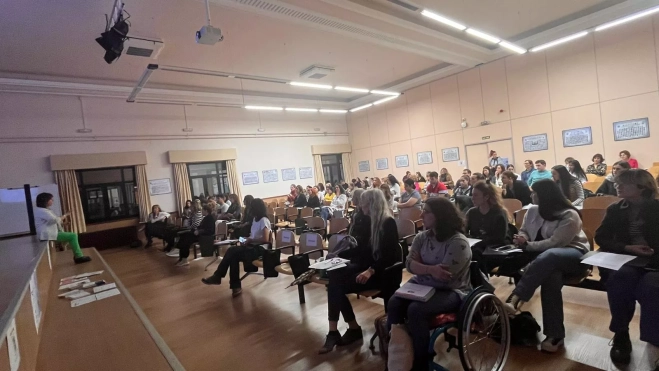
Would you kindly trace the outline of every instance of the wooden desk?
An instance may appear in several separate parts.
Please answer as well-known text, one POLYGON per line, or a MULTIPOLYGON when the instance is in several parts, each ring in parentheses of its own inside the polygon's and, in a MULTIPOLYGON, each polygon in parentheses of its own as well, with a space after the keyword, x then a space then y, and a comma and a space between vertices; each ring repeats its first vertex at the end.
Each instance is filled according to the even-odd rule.
POLYGON ((37 358, 37 370, 65 370, 69 371, 106 370, 139 371, 156 370, 183 370, 182 366, 138 307, 134 309, 130 295, 95 249, 84 249, 93 260, 88 263, 75 265, 70 257, 71 252, 67 251, 54 254, 67 254, 56 261, 53 267, 53 276, 50 288, 51 299, 44 320, 41 344, 37 358), (71 309, 70 300, 57 298, 60 279, 65 277, 104 269, 104 274, 91 277, 92 280, 104 279, 107 283, 116 282, 121 294, 71 309))

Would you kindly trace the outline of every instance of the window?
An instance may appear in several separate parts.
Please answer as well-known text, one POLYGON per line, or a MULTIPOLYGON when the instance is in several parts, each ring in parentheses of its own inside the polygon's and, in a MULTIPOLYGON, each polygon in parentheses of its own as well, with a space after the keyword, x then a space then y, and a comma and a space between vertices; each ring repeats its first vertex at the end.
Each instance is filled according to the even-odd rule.
POLYGON ((321 155, 321 159, 325 181, 334 184, 340 180, 344 179, 343 173, 343 169, 342 158, 341 154, 331 154, 329 155, 321 155))
POLYGON ((192 195, 197 197, 213 195, 230 193, 227 175, 226 161, 221 161, 217 162, 188 164, 188 170, 190 182, 190 187, 192 195))
POLYGON ((123 167, 121 168, 109 168, 85 170, 77 170, 76 174, 86 223, 90 224, 108 221, 135 216, 139 216, 139 207, 136 201, 135 192, 135 172, 134 167, 123 167))

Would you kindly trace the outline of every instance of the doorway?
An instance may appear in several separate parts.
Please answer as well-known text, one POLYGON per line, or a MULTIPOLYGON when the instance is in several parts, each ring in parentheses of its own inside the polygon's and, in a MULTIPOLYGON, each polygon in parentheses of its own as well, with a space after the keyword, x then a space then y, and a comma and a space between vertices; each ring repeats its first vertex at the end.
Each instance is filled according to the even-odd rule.
POLYGON ((506 159, 508 164, 514 164, 514 153, 511 139, 504 140, 496 141, 481 144, 467 145, 466 147, 467 167, 473 172, 481 172, 482 168, 488 165, 489 161, 489 152, 492 150, 496 151, 499 157, 506 159))
POLYGON ((341 154, 328 154, 326 155, 321 155, 321 159, 323 171, 325 181, 334 184, 340 180, 343 180, 344 178, 342 158, 341 154))

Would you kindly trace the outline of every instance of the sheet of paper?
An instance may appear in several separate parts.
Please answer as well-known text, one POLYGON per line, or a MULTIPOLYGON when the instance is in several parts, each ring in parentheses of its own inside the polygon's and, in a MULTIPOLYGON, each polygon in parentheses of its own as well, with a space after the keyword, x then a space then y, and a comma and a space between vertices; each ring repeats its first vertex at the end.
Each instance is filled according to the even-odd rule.
POLYGON ((62 280, 60 281, 60 285, 64 285, 77 282, 83 281, 89 279, 85 277, 83 278, 73 278, 62 280))
POLYGON ((327 271, 331 271, 337 269, 345 267, 347 267, 347 265, 345 264, 339 264, 337 265, 336 265, 332 267, 327 269, 327 271))
POLYGON ((60 290, 70 289, 77 288, 81 287, 84 283, 87 283, 91 281, 88 279, 84 279, 86 280, 79 281, 72 283, 60 286, 59 289, 60 290))
POLYGON ((85 289, 92 287, 94 287, 100 285, 100 284, 96 282, 105 282, 103 281, 93 281, 95 282, 91 282, 83 284, 82 288, 85 289))
POLYGON ((282 242, 289 243, 291 242, 293 233, 283 233, 282 236, 282 242))
POLYGON ((472 246, 477 243, 481 241, 481 239, 468 238, 469 245, 472 246))
POLYGON ((38 333, 40 323, 42 315, 39 298, 39 292, 36 274, 36 270, 32 275, 31 279, 29 283, 33 313, 34 320, 37 333, 38 333))
POLYGON ((93 291, 95 294, 101 292, 115 288, 116 288, 116 283, 111 283, 100 286, 94 287, 93 291))
POLYGON ((603 252, 599 252, 581 261, 584 264, 596 266, 610 269, 615 270, 619 270, 623 265, 632 260, 636 258, 636 256, 603 252))
POLYGON ((86 291, 81 290, 77 290, 79 291, 75 293, 68 296, 66 297, 71 300, 75 300, 90 295, 90 293, 86 291))
POLYGON ((21 359, 18 342, 17 335, 16 324, 15 319, 12 319, 10 326, 8 330, 6 339, 7 339, 10 371, 17 371, 19 368, 21 359))
POLYGON ((78 289, 63 293, 62 293, 57 296, 60 298, 65 298, 75 293, 82 291, 82 290, 81 290, 78 289))
POLYGON ((321 261, 313 264, 309 266, 309 268, 316 269, 329 269, 335 266, 348 263, 350 261, 345 259, 340 258, 336 257, 338 258, 334 258, 321 261))
POLYGON ((100 300, 120 294, 120 291, 116 288, 110 290, 104 291, 95 295, 96 299, 96 300, 100 300))
POLYGON ((74 277, 79 278, 84 278, 102 274, 105 271, 101 270, 99 271, 97 271, 80 274, 74 277))
POLYGON ((307 246, 316 246, 318 241, 317 240, 317 235, 314 233, 307 233, 305 239, 307 246))
POLYGON ((97 300, 95 295, 88 295, 81 298, 71 301, 71 306, 72 308, 77 307, 93 302, 97 300))

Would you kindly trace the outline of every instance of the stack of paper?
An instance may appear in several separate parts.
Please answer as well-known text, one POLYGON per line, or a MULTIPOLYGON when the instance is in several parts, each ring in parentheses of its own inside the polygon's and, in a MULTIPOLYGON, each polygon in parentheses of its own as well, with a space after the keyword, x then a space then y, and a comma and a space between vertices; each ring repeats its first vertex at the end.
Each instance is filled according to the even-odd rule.
POLYGON ((586 258, 581 261, 581 263, 610 269, 615 270, 619 270, 623 265, 636 258, 636 256, 603 252, 597 252, 586 258))
POLYGON ((338 258, 339 257, 325 260, 313 264, 308 268, 319 270, 326 270, 328 271, 344 267, 346 267, 350 261, 346 259, 338 258))
POLYGON ((421 285, 409 282, 407 282, 395 292, 395 295, 410 300, 426 302, 433 296, 435 292, 435 288, 430 286, 421 285))

